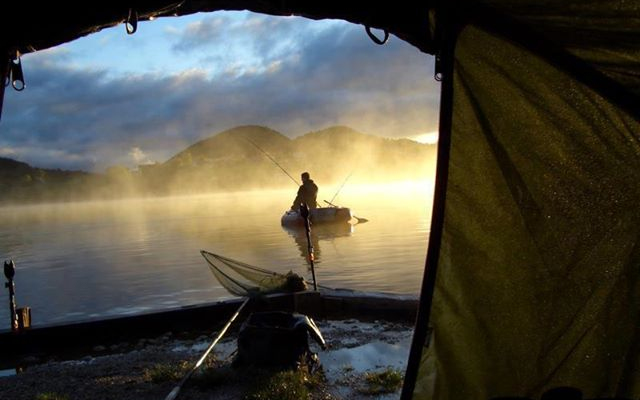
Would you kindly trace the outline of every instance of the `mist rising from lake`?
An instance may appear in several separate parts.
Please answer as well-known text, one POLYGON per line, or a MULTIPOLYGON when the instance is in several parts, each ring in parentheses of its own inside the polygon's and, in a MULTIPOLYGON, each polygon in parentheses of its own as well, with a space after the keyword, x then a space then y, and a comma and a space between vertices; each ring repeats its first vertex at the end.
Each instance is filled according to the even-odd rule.
MULTIPOLYGON (((35 325, 148 311, 212 301, 232 297, 213 277, 198 250, 203 249, 278 272, 293 271, 310 279, 311 275, 305 258, 306 238, 303 234, 280 227, 280 216, 291 204, 296 191, 292 184, 291 190, 256 191, 176 197, 4 207, 0 209, 0 260, 14 259, 17 265, 16 288, 18 306, 31 306, 35 325)), ((432 181, 370 185, 346 185, 333 202, 351 208, 356 217, 367 218, 369 222, 332 230, 317 226, 313 230, 318 282, 326 286, 417 295, 423 271, 426 252, 432 199, 432 181)), ((338 188, 321 186, 318 200, 330 200, 338 188)), ((0 308, 0 327, 8 328, 8 305, 0 308)), ((4 289, 0 302, 8 303, 8 292, 4 289)))

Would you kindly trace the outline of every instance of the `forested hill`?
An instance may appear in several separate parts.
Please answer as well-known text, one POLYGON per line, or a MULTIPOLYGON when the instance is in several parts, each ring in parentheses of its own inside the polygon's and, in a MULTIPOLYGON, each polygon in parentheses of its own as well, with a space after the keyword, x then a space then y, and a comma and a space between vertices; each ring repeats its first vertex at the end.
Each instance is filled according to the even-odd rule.
POLYGON ((407 139, 388 139, 358 132, 348 127, 338 126, 305 134, 294 139, 289 138, 274 130, 259 126, 241 126, 219 133, 197 143, 180 152, 165 163, 155 167, 157 173, 170 181, 172 186, 180 186, 187 190, 193 185, 206 185, 211 188, 235 189, 285 186, 292 184, 280 166, 298 180, 301 172, 307 171, 319 182, 340 182, 353 172, 354 179, 364 182, 413 179, 419 179, 432 175, 435 162, 435 146, 418 143, 407 139))
POLYGON ((166 161, 131 169, 123 166, 111 166, 104 174, 36 168, 25 163, 0 157, 0 190, 4 193, 0 202, 5 203, 94 199, 135 196, 199 193, 204 192, 289 187, 292 183, 283 170, 288 171, 297 181, 301 172, 308 171, 320 185, 340 183, 352 173, 351 182, 377 182, 395 180, 420 179, 432 176, 435 163, 435 146, 422 144, 406 139, 388 139, 358 132, 348 127, 338 126, 314 132, 291 139, 272 129, 260 126, 239 126, 210 136, 182 150, 166 161))
POLYGON ((1 192, 0 202, 5 203, 9 202, 40 201, 61 201, 82 199, 86 198, 86 187, 96 184, 96 175, 80 171, 66 171, 58 169, 47 169, 32 167, 26 163, 7 158, 0 157, 0 194, 1 192))

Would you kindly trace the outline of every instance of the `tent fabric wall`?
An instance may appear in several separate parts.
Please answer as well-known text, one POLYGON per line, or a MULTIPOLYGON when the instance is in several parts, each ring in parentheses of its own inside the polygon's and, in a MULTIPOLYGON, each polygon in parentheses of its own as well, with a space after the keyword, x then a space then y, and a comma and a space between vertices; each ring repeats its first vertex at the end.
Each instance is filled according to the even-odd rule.
POLYGON ((451 148, 444 224, 431 321, 433 335, 430 345, 424 348, 413 399, 487 399, 500 396, 524 396, 536 398, 551 387, 570 386, 582 389, 586 398, 601 396, 640 397, 640 242, 640 184, 640 122, 570 75, 516 44, 470 25, 462 31, 456 43, 451 148))
POLYGON ((613 80, 621 84, 628 90, 640 96, 640 21, 640 2, 620 0, 566 0, 562 1, 546 0, 481 0, 477 1, 495 9, 533 30, 547 41, 582 59, 613 80))

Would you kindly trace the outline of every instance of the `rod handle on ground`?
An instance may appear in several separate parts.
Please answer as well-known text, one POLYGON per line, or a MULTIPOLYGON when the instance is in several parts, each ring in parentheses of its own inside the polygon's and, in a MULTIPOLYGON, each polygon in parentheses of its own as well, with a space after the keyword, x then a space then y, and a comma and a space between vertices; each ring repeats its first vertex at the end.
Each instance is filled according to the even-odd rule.
POLYGON ((165 399, 166 400, 175 400, 179 394, 180 388, 181 387, 177 386, 172 389, 172 390, 167 396, 165 399))
POLYGON ((176 387, 174 387, 170 393, 165 397, 165 400, 175 400, 178 396, 181 389, 191 376, 200 366, 213 348, 223 336, 229 327, 236 318, 240 313, 247 303, 249 302, 250 298, 247 298, 241 305, 218 334, 217 336, 194 366, 185 376, 176 387))

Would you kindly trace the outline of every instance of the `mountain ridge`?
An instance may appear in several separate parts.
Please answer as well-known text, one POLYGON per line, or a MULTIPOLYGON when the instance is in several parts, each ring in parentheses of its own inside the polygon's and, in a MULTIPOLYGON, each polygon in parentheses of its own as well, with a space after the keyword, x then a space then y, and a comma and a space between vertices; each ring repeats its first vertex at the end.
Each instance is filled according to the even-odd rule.
POLYGON ((218 132, 195 142, 163 162, 150 165, 139 165, 137 171, 121 166, 112 166, 103 174, 74 171, 51 170, 32 167, 20 161, 0 158, 0 188, 10 195, 4 201, 52 201, 122 197, 137 195, 161 195, 289 187, 291 183, 284 170, 296 180, 301 172, 308 171, 316 181, 325 184, 342 182, 345 176, 355 175, 351 180, 364 182, 414 179, 432 175, 435 162, 435 146, 423 144, 407 139, 390 139, 363 133, 346 126, 333 126, 316 131, 311 131, 292 139, 269 127, 257 125, 242 125, 218 132))

